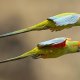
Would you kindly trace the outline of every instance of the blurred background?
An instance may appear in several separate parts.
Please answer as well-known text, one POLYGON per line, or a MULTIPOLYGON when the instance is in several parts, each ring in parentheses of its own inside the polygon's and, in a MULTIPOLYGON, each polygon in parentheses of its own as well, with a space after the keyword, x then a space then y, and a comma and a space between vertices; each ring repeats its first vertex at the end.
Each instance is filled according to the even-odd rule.
MULTIPOLYGON (((74 12, 79 13, 80 11, 80 0, 0 0, 0 34, 7 33, 5 32, 10 32, 16 30, 31 26, 32 25, 36 24, 46 19, 51 16, 65 12, 74 12)), ((71 54, 62 56, 58 58, 48 59, 38 59, 36 60, 31 58, 27 58, 22 60, 12 62, 3 64, 0 64, 0 80, 80 80, 80 54, 78 53, 76 54, 71 54)), ((23 34, 10 37, 0 39, 0 59, 3 59, 13 57, 21 54, 32 49, 38 43, 42 41, 43 41, 58 37, 70 37, 74 40, 80 40, 80 27, 73 27, 75 28, 68 29, 58 32, 51 32, 50 30, 42 31, 35 31, 23 34)))

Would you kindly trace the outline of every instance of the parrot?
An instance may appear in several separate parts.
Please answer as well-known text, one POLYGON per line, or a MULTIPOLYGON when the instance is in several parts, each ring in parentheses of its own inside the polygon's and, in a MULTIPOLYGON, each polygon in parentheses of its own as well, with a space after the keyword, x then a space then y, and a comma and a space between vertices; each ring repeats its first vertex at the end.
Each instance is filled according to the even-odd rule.
POLYGON ((80 41, 74 41, 70 39, 72 38, 60 37, 58 38, 56 38, 49 40, 38 43, 36 47, 29 51, 24 53, 19 56, 12 58, 1 60, 0 59, 0 63, 3 63, 16 60, 22 59, 28 57, 32 57, 34 59, 41 59, 39 58, 45 59, 56 58, 66 54, 72 54, 78 52, 80 52, 80 41))
POLYGON ((67 29, 75 26, 80 26, 80 14, 76 13, 60 13, 62 14, 58 14, 54 16, 50 17, 43 21, 30 27, 29 27, 22 29, 7 33, 1 34, 0 37, 1 38, 5 37, 19 34, 28 32, 33 31, 37 31, 50 29, 52 32, 55 31, 60 31, 67 28, 67 29))

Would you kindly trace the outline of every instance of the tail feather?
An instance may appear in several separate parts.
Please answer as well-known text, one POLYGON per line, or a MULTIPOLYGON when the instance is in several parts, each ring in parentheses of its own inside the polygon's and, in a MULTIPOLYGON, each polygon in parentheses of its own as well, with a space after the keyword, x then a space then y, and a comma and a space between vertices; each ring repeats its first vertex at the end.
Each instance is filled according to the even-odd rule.
POLYGON ((24 29, 23 29, 11 32, 0 35, 0 39, 1 38, 9 36, 15 35, 27 32, 31 31, 33 29, 26 28, 24 29))
POLYGON ((40 30, 44 30, 49 28, 45 26, 47 25, 46 24, 48 23, 48 20, 46 20, 42 22, 33 26, 19 30, 7 33, 3 34, 0 35, 0 39, 1 38, 9 36, 15 35, 27 32, 31 31, 40 30))
POLYGON ((34 55, 38 53, 38 48, 36 46, 35 48, 27 52, 22 54, 19 56, 7 59, 3 60, 0 61, 0 63, 3 63, 13 61, 21 59, 34 55))
POLYGON ((27 57, 13 57, 15 58, 4 59, 6 60, 1 60, 0 63, 3 63, 12 61, 22 59, 27 57))

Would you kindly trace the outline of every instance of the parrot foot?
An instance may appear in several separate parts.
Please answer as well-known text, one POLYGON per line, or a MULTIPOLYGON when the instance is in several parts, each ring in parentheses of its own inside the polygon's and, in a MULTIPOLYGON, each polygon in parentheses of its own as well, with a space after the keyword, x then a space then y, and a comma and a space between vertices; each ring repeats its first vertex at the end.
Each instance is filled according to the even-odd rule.
POLYGON ((41 58, 41 54, 35 54, 37 55, 32 55, 32 58, 36 59, 41 58))

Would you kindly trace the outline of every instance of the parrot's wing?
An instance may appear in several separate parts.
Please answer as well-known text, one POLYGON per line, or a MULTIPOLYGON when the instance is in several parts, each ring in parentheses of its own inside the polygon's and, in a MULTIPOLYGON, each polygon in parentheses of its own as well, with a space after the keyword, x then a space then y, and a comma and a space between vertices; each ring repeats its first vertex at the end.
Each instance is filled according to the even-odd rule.
POLYGON ((51 17, 49 17, 48 20, 53 20, 51 21, 55 22, 56 26, 65 26, 70 24, 74 24, 79 20, 80 14, 74 13, 63 13, 65 14, 61 14, 51 17))
POLYGON ((57 38, 43 42, 42 42, 38 44, 37 43, 38 48, 49 47, 50 47, 50 46, 54 48, 54 47, 59 48, 60 47, 64 47, 66 43, 67 38, 63 37, 59 37, 61 38, 57 38))

